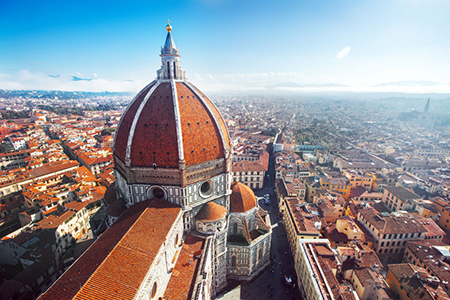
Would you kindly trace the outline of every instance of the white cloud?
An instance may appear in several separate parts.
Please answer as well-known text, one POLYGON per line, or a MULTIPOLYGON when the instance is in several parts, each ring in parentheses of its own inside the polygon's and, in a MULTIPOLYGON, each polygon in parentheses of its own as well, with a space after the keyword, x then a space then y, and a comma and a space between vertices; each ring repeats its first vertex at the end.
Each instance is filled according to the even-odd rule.
POLYGON ((277 72, 279 73, 248 73, 230 74, 214 75, 208 74, 203 76, 198 74, 194 74, 187 79, 192 82, 201 89, 207 92, 266 92, 270 93, 278 91, 307 93, 326 92, 342 92, 375 93, 380 92, 385 93, 389 92, 402 93, 450 93, 450 84, 443 84, 427 81, 423 81, 393 82, 375 86, 354 85, 348 84, 348 80, 344 78, 338 78, 322 75, 312 77, 299 73, 292 72, 288 73, 277 72))
MULTIPOLYGON (((266 73, 249 73, 221 74, 217 75, 211 74, 202 75, 198 74, 191 74, 187 79, 205 92, 224 92, 237 93, 241 92, 254 93, 294 92, 305 93, 328 92, 365 92, 369 93, 384 92, 417 93, 450 93, 450 84, 443 84, 427 81, 398 81, 375 86, 357 86, 348 84, 348 80, 344 78, 337 78, 324 75, 312 76, 307 76, 302 73, 290 72, 268 72, 266 73)), ((100 78, 94 74, 84 81, 81 76, 77 81, 72 80, 74 74, 65 75, 37 73, 27 70, 23 70, 14 74, 0 74, 0 89, 15 90, 54 90, 77 91, 89 91, 98 92, 105 91, 118 92, 125 91, 136 92, 143 88, 150 81, 147 79, 125 80, 111 80, 100 78)))
POLYGON ((96 74, 93 74, 93 78, 89 80, 82 80, 74 81, 72 76, 82 76, 82 74, 78 72, 70 75, 61 75, 53 74, 50 76, 44 73, 35 73, 28 70, 22 70, 14 74, 0 74, 0 88, 10 90, 18 90, 22 89, 27 90, 54 90, 77 91, 91 91, 95 92, 108 91, 114 92, 131 91, 138 91, 148 83, 143 80, 125 80, 121 81, 117 80, 110 80, 102 78, 97 78, 96 74))
POLYGON ((346 47, 340 51, 337 55, 336 57, 339 59, 341 59, 348 55, 351 49, 350 47, 346 47))

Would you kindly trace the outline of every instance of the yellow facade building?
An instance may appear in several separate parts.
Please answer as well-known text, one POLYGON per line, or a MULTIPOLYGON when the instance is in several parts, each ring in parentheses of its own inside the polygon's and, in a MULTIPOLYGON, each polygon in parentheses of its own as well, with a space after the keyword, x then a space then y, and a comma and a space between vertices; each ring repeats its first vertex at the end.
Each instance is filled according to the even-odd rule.
POLYGON ((335 191, 339 193, 343 196, 345 200, 348 200, 350 196, 350 192, 352 187, 348 179, 346 178, 320 178, 320 182, 321 188, 325 189, 329 189, 335 191))

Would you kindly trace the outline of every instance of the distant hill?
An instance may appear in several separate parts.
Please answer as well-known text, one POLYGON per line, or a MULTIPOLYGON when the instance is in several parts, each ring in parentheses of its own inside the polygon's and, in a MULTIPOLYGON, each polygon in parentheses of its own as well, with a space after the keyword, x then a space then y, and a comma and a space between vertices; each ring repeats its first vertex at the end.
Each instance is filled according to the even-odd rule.
POLYGON ((421 87, 438 86, 442 84, 438 82, 428 81, 399 81, 397 82, 391 82, 383 83, 376 85, 375 86, 375 87, 390 86, 394 86, 415 87, 421 87))
POLYGON ((66 91, 44 90, 0 90, 0 98, 13 98, 20 97, 37 99, 41 98, 46 99, 77 99, 90 98, 102 96, 131 96, 136 93, 124 92, 76 92, 66 91))
POLYGON ((292 82, 284 82, 267 86, 265 87, 269 89, 284 88, 292 88, 311 87, 344 87, 347 85, 336 84, 332 83, 324 84, 300 84, 292 82))

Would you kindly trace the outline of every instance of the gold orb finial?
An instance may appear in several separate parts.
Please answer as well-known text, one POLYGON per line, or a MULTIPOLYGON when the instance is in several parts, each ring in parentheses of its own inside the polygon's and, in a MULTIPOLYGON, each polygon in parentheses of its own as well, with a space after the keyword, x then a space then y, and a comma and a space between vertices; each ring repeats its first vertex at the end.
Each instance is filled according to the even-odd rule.
POLYGON ((170 20, 166 21, 168 22, 168 26, 167 24, 166 28, 169 33, 170 31, 171 33, 172 27, 170 24, 170 20))

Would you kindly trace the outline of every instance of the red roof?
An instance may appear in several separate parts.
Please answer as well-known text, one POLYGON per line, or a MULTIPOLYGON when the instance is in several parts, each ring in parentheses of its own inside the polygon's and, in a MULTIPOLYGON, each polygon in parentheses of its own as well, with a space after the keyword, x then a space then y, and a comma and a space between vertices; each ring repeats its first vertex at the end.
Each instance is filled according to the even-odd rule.
POLYGON ((173 82, 162 81, 150 95, 149 93, 154 82, 142 90, 128 108, 124 114, 117 130, 114 153, 119 159, 125 162, 127 151, 128 137, 132 136, 130 151, 130 162, 132 167, 151 167, 155 164, 160 168, 179 168, 179 142, 176 128, 181 131, 182 150, 186 167, 192 165, 225 157, 225 149, 230 147, 228 132, 222 117, 210 100, 195 88, 191 88, 186 82, 173 82), (177 123, 176 117, 177 111, 174 103, 178 104, 179 122, 177 123), (147 101, 139 112, 139 108, 146 98, 147 101), (174 99, 174 90, 176 91, 177 99, 174 99), (135 121, 135 127, 131 126, 135 121))
POLYGON ((214 222, 224 218, 227 212, 226 208, 216 203, 211 201, 212 202, 209 202, 204 205, 196 216, 196 219, 200 221, 209 222, 214 222))
POLYGON ((116 133, 116 137, 114 149, 115 155, 121 159, 121 160, 125 161, 126 149, 129 134, 134 117, 141 103, 155 82, 152 82, 139 93, 128 107, 123 115, 121 120, 117 128, 116 133))
POLYGON ((232 192, 230 198, 230 212, 245 212, 255 207, 256 207, 256 198, 254 192, 246 185, 242 183, 238 182, 234 182, 231 186, 232 192))
POLYGON ((182 209, 164 200, 154 199, 135 204, 125 211, 123 215, 106 231, 92 245, 58 280, 40 299, 133 299, 137 292, 154 259, 165 239, 174 222, 180 213, 182 209))
POLYGON ((179 256, 164 294, 164 299, 178 299, 182 300, 187 299, 191 299, 200 262, 200 257, 197 256, 203 252, 204 242, 205 240, 199 237, 187 235, 179 256))

